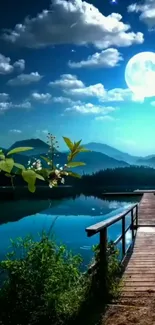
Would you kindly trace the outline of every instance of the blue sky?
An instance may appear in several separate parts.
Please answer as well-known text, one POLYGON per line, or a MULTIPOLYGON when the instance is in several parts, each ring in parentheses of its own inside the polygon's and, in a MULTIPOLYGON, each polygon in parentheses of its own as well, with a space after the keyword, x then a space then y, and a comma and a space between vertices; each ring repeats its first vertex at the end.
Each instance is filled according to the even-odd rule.
POLYGON ((79 0, 70 1, 60 0, 39 0, 32 3, 24 0, 20 6, 17 0, 10 2, 8 11, 8 2, 2 0, 0 14, 0 146, 7 147, 20 139, 34 138, 38 137, 45 140, 48 131, 56 135, 60 143, 60 147, 64 149, 62 136, 67 136, 74 140, 82 139, 83 143, 94 142, 106 143, 119 149, 137 155, 144 155, 155 153, 155 97, 146 98, 136 97, 127 86, 124 74, 127 63, 131 57, 140 52, 147 51, 155 52, 155 0, 137 1, 119 0, 115 3, 109 0, 86 2, 79 0))

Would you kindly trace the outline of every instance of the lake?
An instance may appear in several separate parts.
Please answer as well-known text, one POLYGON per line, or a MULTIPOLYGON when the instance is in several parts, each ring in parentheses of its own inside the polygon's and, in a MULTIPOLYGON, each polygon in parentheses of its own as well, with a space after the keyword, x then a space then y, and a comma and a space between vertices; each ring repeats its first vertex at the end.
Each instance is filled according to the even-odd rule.
MULTIPOLYGON (((95 244, 99 242, 99 235, 88 238, 85 231, 85 228, 91 225, 106 219, 119 213, 125 210, 132 204, 139 202, 140 197, 125 197, 121 198, 117 197, 117 200, 103 200, 92 196, 82 196, 60 200, 25 200, 0 202, 0 236, 1 240, 0 249, 0 261, 4 258, 10 245, 10 238, 14 239, 18 237, 24 237, 30 234, 35 240, 39 240, 39 235, 45 230, 50 236, 54 236, 56 242, 64 244, 76 254, 79 253, 83 256, 84 266, 89 264, 93 256, 92 247, 95 244)), ((110 227, 108 231, 108 238, 114 240, 116 239, 121 232, 121 222, 118 223, 110 227)), ((131 239, 131 234, 129 231, 126 236, 126 243, 129 244, 131 239)), ((130 215, 126 219, 126 227, 130 221, 130 215)))

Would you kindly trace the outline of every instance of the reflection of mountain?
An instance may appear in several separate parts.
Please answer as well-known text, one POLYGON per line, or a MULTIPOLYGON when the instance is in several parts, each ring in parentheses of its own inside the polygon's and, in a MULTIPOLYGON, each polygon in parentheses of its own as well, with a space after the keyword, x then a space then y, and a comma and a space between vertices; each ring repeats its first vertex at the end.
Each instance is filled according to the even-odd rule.
POLYGON ((64 215, 69 217, 76 216, 82 216, 86 215, 95 217, 96 216, 101 216, 107 214, 116 209, 122 208, 128 205, 138 201, 137 197, 135 198, 117 198, 117 202, 115 198, 106 200, 102 199, 92 196, 86 196, 82 195, 73 199, 74 198, 59 200, 24 200, 4 202, 0 202, 0 212, 1 210, 0 219, 0 224, 4 224, 4 223, 17 221, 25 217, 35 215, 36 218, 39 218, 39 214, 43 215, 60 216, 64 215))
POLYGON ((1 210, 0 217, 0 224, 16 221, 28 216, 43 212, 50 207, 51 203, 54 207, 54 205, 58 205, 62 202, 57 200, 56 201, 44 200, 30 200, 32 201, 24 200, 20 200, 18 201, 0 202, 0 212, 1 210))

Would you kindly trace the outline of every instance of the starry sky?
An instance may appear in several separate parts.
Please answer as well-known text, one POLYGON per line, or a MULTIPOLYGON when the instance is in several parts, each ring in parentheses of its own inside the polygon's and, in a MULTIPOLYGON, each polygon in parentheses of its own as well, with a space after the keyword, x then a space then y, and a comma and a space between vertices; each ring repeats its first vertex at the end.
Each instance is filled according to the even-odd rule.
POLYGON ((35 0, 31 1, 1 0, 0 9, 0 146, 7 147, 21 139, 35 138, 46 139, 47 132, 53 133, 58 139, 61 149, 65 149, 61 136, 66 136, 76 141, 82 139, 82 143, 95 142, 105 143, 124 151, 136 155, 144 155, 155 153, 155 97, 142 99, 135 97, 126 84, 124 75, 126 64, 132 56, 140 52, 147 51, 155 52, 155 0, 148 0, 135 2, 128 0, 93 0, 89 2, 78 0, 35 0))

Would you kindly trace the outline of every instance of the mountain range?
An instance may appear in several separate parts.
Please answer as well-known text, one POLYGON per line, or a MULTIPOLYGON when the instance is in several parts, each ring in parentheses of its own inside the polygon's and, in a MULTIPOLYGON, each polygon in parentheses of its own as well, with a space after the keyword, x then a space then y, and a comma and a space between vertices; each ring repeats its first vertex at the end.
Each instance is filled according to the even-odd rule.
MULTIPOLYGON (((102 169, 122 167, 128 167, 131 165, 144 165, 149 166, 155 168, 155 155, 151 155, 146 157, 133 156, 127 153, 125 153, 117 149, 105 144, 93 142, 87 144, 85 144, 84 147, 92 151, 90 152, 80 153, 75 160, 85 162, 86 166, 74 168, 74 171, 81 174, 86 173, 92 174, 91 173, 102 169)), ((38 158, 42 155, 47 155, 49 149, 49 145, 40 139, 28 139, 26 140, 22 140, 14 143, 11 147, 7 149, 3 149, 6 154, 8 151, 17 147, 32 147, 35 149, 28 151, 24 152, 20 154, 14 154, 13 156, 16 162, 26 165, 31 158, 38 158)), ((67 160, 67 152, 60 152, 56 151, 57 155, 55 157, 54 162, 60 164, 60 166, 65 164, 67 160)), ((42 161, 44 167, 46 163, 42 161)))

